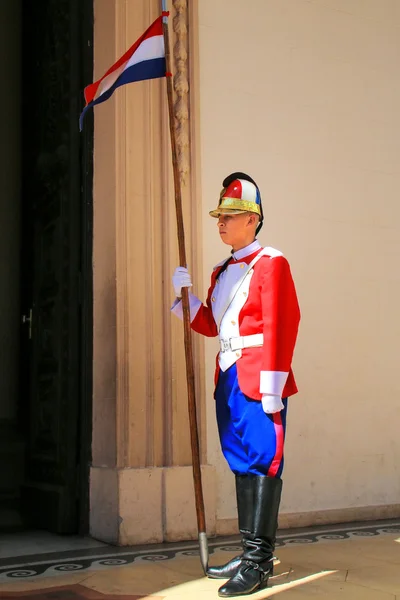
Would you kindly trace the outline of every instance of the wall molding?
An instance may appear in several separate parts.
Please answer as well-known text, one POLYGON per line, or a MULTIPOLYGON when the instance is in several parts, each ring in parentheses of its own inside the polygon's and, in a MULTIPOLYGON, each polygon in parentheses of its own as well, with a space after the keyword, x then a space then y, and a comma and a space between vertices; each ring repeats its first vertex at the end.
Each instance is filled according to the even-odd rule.
MULTIPOLYGON (((127 149, 126 115, 127 105, 127 89, 123 86, 118 92, 115 104, 116 152, 116 162, 117 168, 115 201, 116 205, 116 282, 118 291, 116 295, 117 365, 117 412, 116 416, 117 442, 117 467, 125 467, 129 465, 129 383, 130 379, 129 362, 129 312, 128 308, 129 296, 129 276, 128 271, 130 267, 127 249, 127 237, 128 239, 126 198, 127 192, 127 163, 126 159, 127 149)), ((125 52, 128 44, 126 27, 127 15, 127 7, 125 2, 117 2, 115 6, 116 16, 116 55, 120 56, 125 52)))
MULTIPOLYGON (((334 509, 294 513, 283 513, 279 515, 279 530, 308 527, 322 525, 332 525, 348 523, 375 521, 400 518, 400 504, 392 504, 390 505, 368 506, 338 509, 334 509)), ((232 519, 217 519, 216 526, 217 535, 234 535, 238 533, 238 523, 236 518, 232 519)))

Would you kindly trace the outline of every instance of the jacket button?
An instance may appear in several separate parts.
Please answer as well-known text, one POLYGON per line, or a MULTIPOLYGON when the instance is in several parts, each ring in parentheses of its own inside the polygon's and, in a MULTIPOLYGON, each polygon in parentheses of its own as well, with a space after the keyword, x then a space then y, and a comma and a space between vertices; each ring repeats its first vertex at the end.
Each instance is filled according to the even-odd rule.
POLYGON ((243 294, 246 298, 247 295, 247 292, 243 292, 243 294))
POLYGON ((214 298, 216 297, 212 297, 212 302, 215 302, 216 299, 214 298))
POLYGON ((235 326, 236 324, 236 322, 235 321, 231 321, 231 324, 235 326))
POLYGON ((242 268, 244 268, 244 264, 242 264, 244 263, 240 264, 240 268, 244 269, 242 268))
POLYGON ((239 357, 240 357, 240 352, 236 352, 236 356, 239 357))

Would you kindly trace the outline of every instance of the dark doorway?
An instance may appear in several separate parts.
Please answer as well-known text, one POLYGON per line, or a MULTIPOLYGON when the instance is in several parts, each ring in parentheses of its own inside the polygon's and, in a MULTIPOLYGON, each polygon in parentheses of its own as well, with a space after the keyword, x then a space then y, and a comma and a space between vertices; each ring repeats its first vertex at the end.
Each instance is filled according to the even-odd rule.
POLYGON ((93 60, 93 0, 22 0, 22 183, 21 206, 22 237, 21 250, 21 361, 19 423, 25 442, 25 473, 20 497, 23 520, 26 527, 66 534, 88 532, 88 486, 91 440, 92 284, 91 250, 92 246, 92 180, 93 124, 89 114, 83 135, 78 131, 78 119, 82 106, 84 86, 92 80, 93 60))

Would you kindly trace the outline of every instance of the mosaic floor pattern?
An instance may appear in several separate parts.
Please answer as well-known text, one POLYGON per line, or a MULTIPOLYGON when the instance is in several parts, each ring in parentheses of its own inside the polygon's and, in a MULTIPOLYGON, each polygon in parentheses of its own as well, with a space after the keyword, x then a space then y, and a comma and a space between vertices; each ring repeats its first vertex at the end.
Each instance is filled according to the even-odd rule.
MULTIPOLYGON (((137 548, 91 548, 85 551, 65 552, 56 556, 43 554, 24 558, 14 556, 0 562, 0 600, 25 599, 32 600, 209 600, 218 598, 217 591, 222 582, 205 578, 200 565, 196 543, 186 543, 137 548)), ((255 600, 260 600, 282 594, 285 600, 309 599, 338 600, 400 600, 400 521, 370 525, 345 526, 279 535, 276 551, 277 557, 275 575, 270 581, 268 587, 251 596, 255 600)), ((217 564, 228 560, 237 553, 238 541, 233 539, 217 540, 210 540, 210 564, 217 564)))

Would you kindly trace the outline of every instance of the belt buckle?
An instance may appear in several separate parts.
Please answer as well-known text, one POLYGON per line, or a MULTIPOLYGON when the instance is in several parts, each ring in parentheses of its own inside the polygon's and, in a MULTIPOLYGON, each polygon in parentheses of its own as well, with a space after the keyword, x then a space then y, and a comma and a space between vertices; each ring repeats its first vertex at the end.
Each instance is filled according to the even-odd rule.
POLYGON ((230 338, 229 340, 224 339, 220 339, 220 344, 221 352, 223 352, 223 353, 231 350, 230 342, 230 338))

